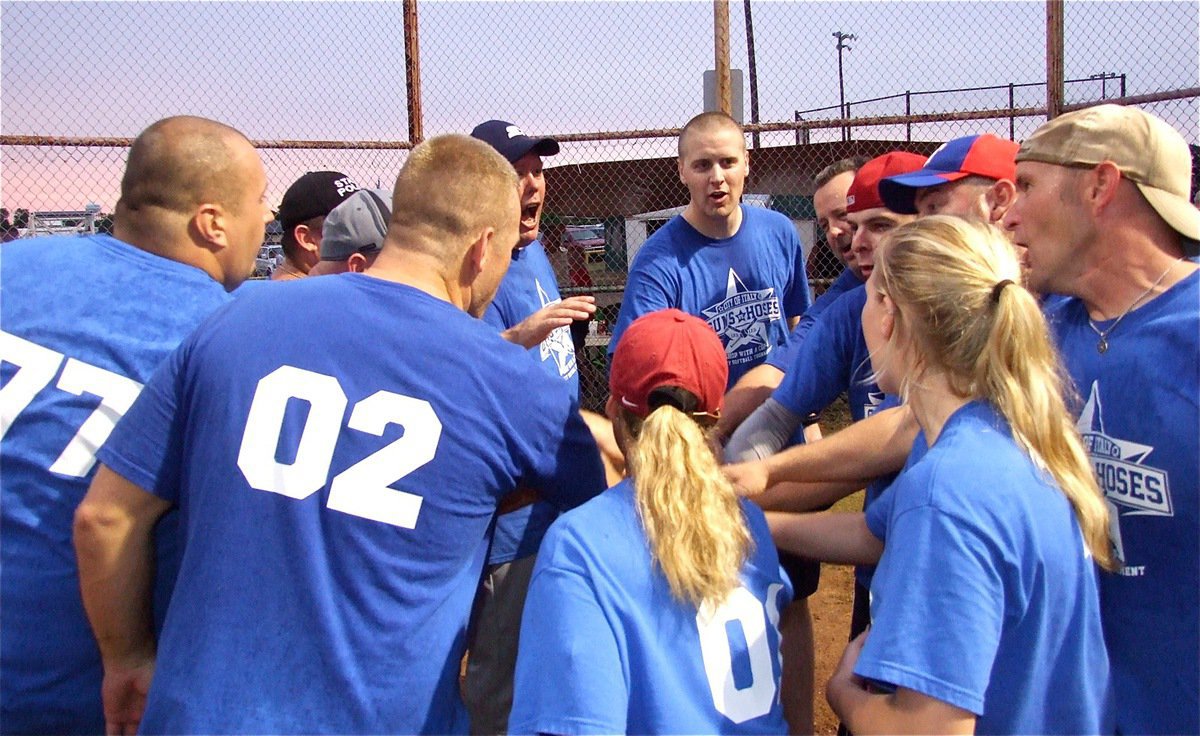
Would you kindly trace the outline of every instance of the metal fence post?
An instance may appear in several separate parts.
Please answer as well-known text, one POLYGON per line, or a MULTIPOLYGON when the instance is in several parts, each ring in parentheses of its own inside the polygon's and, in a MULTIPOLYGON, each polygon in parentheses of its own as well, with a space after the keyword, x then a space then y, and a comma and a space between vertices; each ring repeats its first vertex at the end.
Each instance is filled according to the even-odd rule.
POLYGON ((417 0, 403 0, 404 35, 407 87, 409 140, 415 145, 423 140, 423 115, 421 105, 421 91, 418 29, 417 0))

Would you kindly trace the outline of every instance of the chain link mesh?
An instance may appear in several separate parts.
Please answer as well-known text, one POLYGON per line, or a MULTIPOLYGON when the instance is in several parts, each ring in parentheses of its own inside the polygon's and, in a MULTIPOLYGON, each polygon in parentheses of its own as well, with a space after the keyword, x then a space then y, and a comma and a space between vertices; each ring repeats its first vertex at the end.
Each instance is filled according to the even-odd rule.
MULTIPOLYGON (((95 227, 115 205, 127 140, 158 118, 186 112, 227 122, 260 143, 269 179, 268 200, 276 205, 289 184, 307 170, 340 169, 365 186, 390 186, 410 146, 403 3, 364 2, 51 3, 12 1, 0 4, 2 175, 0 204, 17 216, 20 234, 34 234, 36 227, 95 227)), ((466 131, 489 117, 511 120, 531 134, 559 136, 563 152, 546 161, 548 193, 543 235, 565 293, 596 293, 602 306, 581 362, 586 404, 597 409, 603 400, 603 334, 616 316, 629 252, 688 199, 675 171, 675 130, 703 108, 703 72, 714 67, 714 4, 710 2, 426 2, 419 3, 420 105, 424 136, 466 131), (589 225, 605 239, 603 251, 562 246, 571 226, 589 225)), ((750 125, 751 173, 746 189, 750 202, 782 210, 796 221, 809 256, 810 280, 819 291, 839 269, 812 222, 813 175, 833 161, 851 155, 876 155, 899 146, 927 154, 947 139, 986 131, 1021 140, 1047 118, 1047 3, 1036 2, 873 3, 729 1, 729 65, 740 72, 742 120, 750 125)), ((1196 89, 1200 6, 1193 2, 1071 2, 1063 3, 1063 103, 1067 108, 1125 97, 1168 120, 1195 145, 1200 114, 1196 89)))

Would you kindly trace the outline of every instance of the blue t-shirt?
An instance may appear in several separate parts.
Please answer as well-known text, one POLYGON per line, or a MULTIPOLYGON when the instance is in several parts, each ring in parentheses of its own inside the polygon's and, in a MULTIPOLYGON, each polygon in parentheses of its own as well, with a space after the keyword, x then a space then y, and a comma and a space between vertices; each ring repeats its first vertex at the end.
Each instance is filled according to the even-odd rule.
POLYGON ((850 413, 855 422, 879 410, 885 396, 871 379, 872 368, 862 329, 861 313, 866 301, 866 288, 860 284, 837 298, 816 320, 808 334, 797 346, 792 362, 786 367, 784 379, 771 396, 788 410, 800 416, 823 410, 844 391, 848 393, 850 413))
MULTIPOLYGON (((1083 303, 1077 299, 1059 299, 1047 305, 1047 317, 1082 404, 1077 425, 1113 514, 1112 534, 1122 566, 1120 572, 1101 576, 1101 601, 1106 638, 1112 662, 1118 728, 1121 733, 1200 733, 1200 538, 1200 482, 1200 358, 1200 275, 1193 274, 1145 305, 1127 314, 1108 336, 1108 350, 1101 355, 1083 303)), ((1103 332, 1114 324, 1109 321, 1095 325, 1103 332)))
POLYGON ((816 319, 843 294, 863 284, 864 283, 847 267, 814 302, 804 313, 794 329, 790 333, 784 345, 770 353, 766 363, 785 373, 794 360, 795 353, 815 323, 816 319))
MULTIPOLYGON (((485 320, 501 331, 511 328, 545 306, 561 301, 556 275, 540 241, 535 241, 529 245, 514 251, 510 266, 492 302, 484 316, 485 320)), ((569 327, 558 327, 543 341, 528 351, 549 374, 565 381, 578 397, 579 383, 574 345, 569 327)))
MULTIPOLYGON (((771 397, 799 417, 822 411, 842 393, 846 391, 852 420, 858 421, 875 412, 899 404, 896 398, 885 395, 871 379, 872 368, 862 329, 861 316, 867 293, 864 284, 847 268, 834 285, 844 281, 848 273, 854 281, 841 284, 845 289, 824 305, 809 323, 804 334, 797 334, 808 318, 807 313, 788 343, 771 362, 786 373, 783 379, 771 397)), ((864 498, 864 509, 888 487, 896 474, 888 474, 869 483, 864 498)), ((874 566, 860 565, 855 568, 856 580, 864 587, 869 588, 874 566)), ((799 427, 791 442, 798 444, 803 442, 803 429, 799 427)))
POLYGON ((509 732, 516 733, 786 733, 780 701, 779 611, 791 601, 791 586, 782 572, 762 512, 748 502, 741 503, 754 545, 741 573, 742 585, 715 611, 678 601, 652 560, 635 502, 632 482, 627 480, 554 522, 543 543, 531 581, 521 631, 509 732))
MULTIPOLYGON (((0 351, 3 403, 0 450, 0 548, 0 727, 4 732, 99 733, 105 728, 100 696, 102 673, 99 652, 83 610, 72 533, 73 515, 95 472, 95 452, 160 363, 202 319, 230 299, 222 286, 201 270, 144 251, 105 235, 37 238, 4 244, 0 272, 0 351)), ((164 557, 158 571, 156 614, 163 614, 175 571, 169 529, 176 520, 172 514, 157 529, 164 557)))
MULTIPOLYGON (((540 241, 535 241, 526 247, 514 251, 511 264, 484 319, 501 331, 515 326, 543 307, 561 300, 554 271, 540 241)), ((487 562, 491 566, 535 554, 546 530, 557 514, 554 507, 544 502, 536 502, 499 517, 487 562)), ((561 380, 574 398, 579 396, 579 383, 575 351, 569 327, 556 328, 544 341, 527 351, 548 374, 561 380)))
POLYGON ((610 357, 626 327, 641 315, 666 308, 676 308, 706 320, 720 336, 725 346, 729 365, 729 388, 747 371, 765 361, 772 350, 787 340, 789 318, 801 316, 811 302, 802 248, 792 222, 778 212, 742 205, 743 221, 735 236, 719 240, 705 237, 680 216, 672 218, 643 244, 631 265, 622 305, 608 350, 610 357))
POLYGON ((577 505, 604 487, 599 455, 574 401, 517 347, 454 306, 410 287, 358 273, 308 279, 283 288, 265 288, 236 300, 197 330, 162 366, 99 454, 101 461, 139 486, 180 506, 186 547, 163 633, 142 728, 149 733, 460 732, 467 726, 457 684, 468 616, 480 576, 486 539, 499 498, 525 484, 564 508, 577 505), (289 315, 265 333, 255 315, 289 315))
POLYGON ((1109 667, 1101 628, 1096 569, 1067 498, 1012 440, 1006 421, 987 403, 972 401, 950 416, 933 446, 894 481, 885 501, 867 510, 867 526, 886 543, 871 588, 872 627, 854 670, 861 677, 915 691, 977 714, 976 733, 1111 733, 1113 728, 1109 686, 1109 667))

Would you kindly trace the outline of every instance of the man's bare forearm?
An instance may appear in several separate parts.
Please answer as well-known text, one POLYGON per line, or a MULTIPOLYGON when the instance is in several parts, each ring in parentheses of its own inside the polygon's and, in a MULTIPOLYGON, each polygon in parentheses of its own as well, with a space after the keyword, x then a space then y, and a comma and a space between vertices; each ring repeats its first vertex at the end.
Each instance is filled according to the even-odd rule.
POLYGON ((910 451, 919 428, 908 407, 902 406, 882 411, 811 444, 794 446, 765 460, 769 477, 769 486, 784 482, 857 481, 866 478, 875 478, 901 469, 910 451))
POLYGON ((105 661, 127 662, 153 656, 154 646, 151 616, 151 596, 154 567, 153 531, 155 522, 169 506, 166 502, 149 495, 102 464, 88 493, 76 512, 74 522, 74 537, 79 566, 81 590, 85 608, 105 661))

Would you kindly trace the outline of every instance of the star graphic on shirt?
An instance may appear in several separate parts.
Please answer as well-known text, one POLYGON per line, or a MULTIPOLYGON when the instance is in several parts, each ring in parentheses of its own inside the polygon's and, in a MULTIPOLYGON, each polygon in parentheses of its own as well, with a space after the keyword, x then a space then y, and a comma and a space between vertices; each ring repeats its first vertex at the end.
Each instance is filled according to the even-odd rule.
MULTIPOLYGON (((1105 433, 1102 414, 1103 410, 1097 382, 1093 382, 1088 399, 1081 412, 1077 425, 1078 432, 1086 438, 1102 439, 1105 447, 1104 455, 1120 460, 1141 463, 1153 451, 1153 447, 1113 437, 1105 433)), ((1088 442, 1089 450, 1093 454, 1097 452, 1096 442, 1088 442)))
MULTIPOLYGON (((577 372, 575 351, 569 328, 563 325, 555 329, 540 343, 539 349, 540 359, 543 361, 552 356, 560 376, 565 379, 569 378, 577 372)), ((557 298, 551 300, 538 279, 534 279, 540 303, 543 307, 561 301, 557 298)))
POLYGON ((754 352, 765 354, 771 347, 768 331, 769 325, 781 315, 774 287, 758 290, 748 289, 734 269, 730 268, 728 272, 725 298, 720 302, 702 310, 702 315, 725 342, 727 355, 732 356, 744 347, 759 348, 754 352))
POLYGON ((1110 536, 1116 555, 1126 566, 1125 570, 1145 570, 1135 566, 1126 555, 1126 546, 1121 525, 1121 517, 1136 516, 1174 517, 1174 512, 1169 487, 1169 476, 1165 471, 1147 464, 1146 460, 1153 451, 1154 447, 1109 435, 1104 425, 1103 408, 1098 381, 1092 383, 1088 397, 1076 425, 1110 511, 1110 536))

